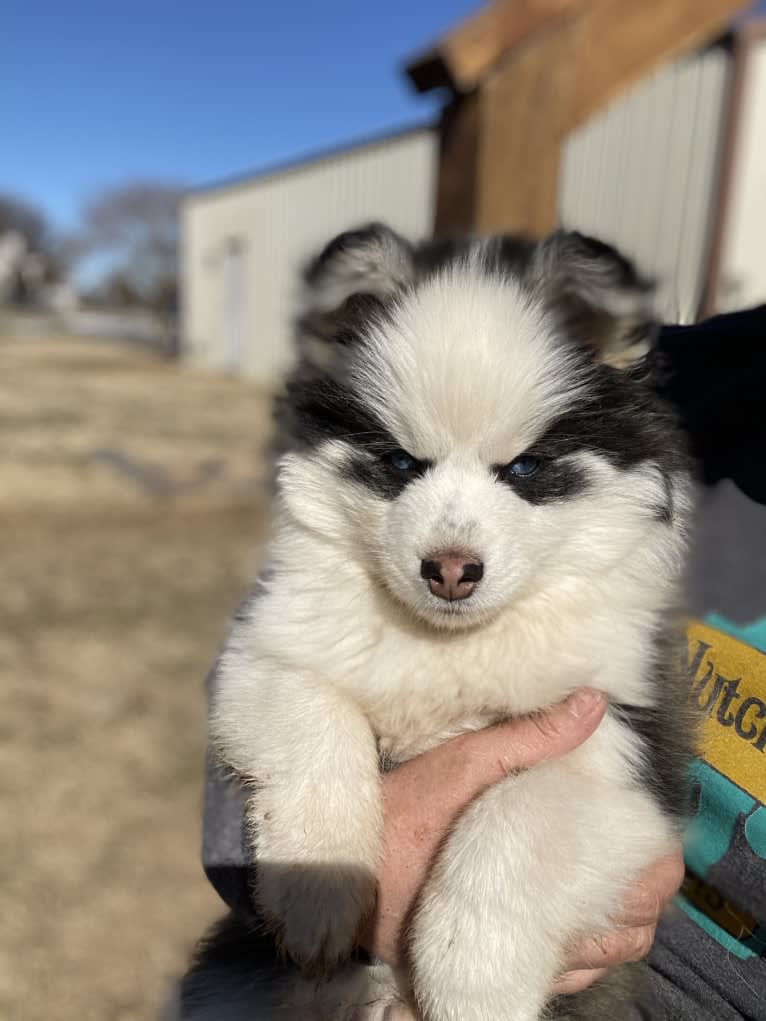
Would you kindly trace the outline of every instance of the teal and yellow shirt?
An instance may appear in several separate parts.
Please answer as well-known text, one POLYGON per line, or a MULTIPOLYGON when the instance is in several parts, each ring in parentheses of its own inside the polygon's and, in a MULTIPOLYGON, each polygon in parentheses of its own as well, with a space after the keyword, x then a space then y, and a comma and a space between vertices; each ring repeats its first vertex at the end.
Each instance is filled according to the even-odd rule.
POLYGON ((687 877, 680 899, 681 908, 731 954, 743 959, 765 955, 766 945, 766 619, 750 628, 736 628, 717 617, 708 617, 706 623, 692 623, 688 630, 688 674, 691 699, 700 707, 704 718, 700 753, 692 768, 697 811, 687 832, 685 850, 687 877))

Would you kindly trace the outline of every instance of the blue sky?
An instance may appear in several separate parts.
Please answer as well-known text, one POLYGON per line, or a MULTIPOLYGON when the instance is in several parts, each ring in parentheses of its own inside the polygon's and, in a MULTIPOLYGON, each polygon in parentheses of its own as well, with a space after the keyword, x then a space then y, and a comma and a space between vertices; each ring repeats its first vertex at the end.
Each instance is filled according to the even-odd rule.
POLYGON ((199 185, 340 142, 428 118, 434 109, 434 100, 415 96, 398 70, 403 59, 482 4, 477 0, 387 0, 383 3, 348 0, 288 3, 236 0, 132 0, 127 4, 9 0, 0 19, 0 191, 12 192, 42 207, 63 230, 74 226, 82 203, 103 188, 131 179, 165 179, 199 185))
POLYGON ((101 189, 132 179, 165 179, 198 186, 341 142, 427 119, 435 109, 435 98, 414 96, 399 70, 403 60, 480 6, 482 0, 300 0, 290 3, 261 0, 131 0, 126 4, 87 0, 6 0, 0 18, 0 191, 11 191, 43 207, 60 229, 72 228, 82 203, 101 189))

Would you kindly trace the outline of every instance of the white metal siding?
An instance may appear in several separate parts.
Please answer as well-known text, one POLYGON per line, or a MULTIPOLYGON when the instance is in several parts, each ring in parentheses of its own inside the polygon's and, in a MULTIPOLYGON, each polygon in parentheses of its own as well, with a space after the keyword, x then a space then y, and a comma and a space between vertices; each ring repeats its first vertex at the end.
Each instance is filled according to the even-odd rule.
POLYGON ((560 215, 563 225, 585 231, 613 244, 636 261, 642 271, 659 282, 659 312, 666 321, 691 322, 697 317, 708 259, 709 234, 712 223, 731 62, 728 51, 717 46, 664 68, 572 134, 565 147, 560 194, 560 215))
POLYGON ((224 253, 237 243, 243 246, 241 266, 245 289, 240 370, 270 386, 279 381, 292 357, 290 318, 294 310, 298 275, 302 264, 336 233, 371 220, 382 220, 412 239, 428 236, 432 229, 438 142, 434 132, 425 130, 354 150, 270 176, 192 196, 185 204, 183 218, 184 343, 187 354, 195 361, 216 368, 232 368, 227 363, 226 324, 231 318, 231 286, 227 290, 224 253))
POLYGON ((721 269, 716 305, 717 310, 725 311, 766 302, 766 38, 753 42, 748 58, 742 97, 741 119, 739 124, 737 150, 734 155, 734 170, 730 186, 729 206, 725 231, 721 269))

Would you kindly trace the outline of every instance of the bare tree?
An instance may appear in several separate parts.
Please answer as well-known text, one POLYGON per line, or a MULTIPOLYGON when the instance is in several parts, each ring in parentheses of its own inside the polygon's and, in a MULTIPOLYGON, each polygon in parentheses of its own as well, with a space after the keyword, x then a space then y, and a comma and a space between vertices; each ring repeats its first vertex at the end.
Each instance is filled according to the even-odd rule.
MULTIPOLYGON (((45 284, 64 279, 72 261, 68 244, 54 232, 45 214, 37 207, 16 196, 8 194, 0 194, 0 238, 15 235, 23 240, 23 247, 28 259, 36 261, 39 268, 39 283, 45 284)), ((23 282, 20 276, 18 286, 23 289, 23 282)))
POLYGON ((124 293, 129 293, 142 303, 166 315, 174 311, 177 298, 178 258, 179 239, 178 210, 184 188, 176 184, 149 182, 135 182, 111 189, 89 203, 83 211, 83 231, 81 247, 84 255, 101 254, 106 256, 111 266, 110 280, 119 279, 124 293))
POLYGON ((6 194, 0 194, 0 235, 7 233, 17 233, 23 237, 29 250, 42 254, 47 249, 50 239, 50 229, 47 219, 41 210, 19 198, 6 194))

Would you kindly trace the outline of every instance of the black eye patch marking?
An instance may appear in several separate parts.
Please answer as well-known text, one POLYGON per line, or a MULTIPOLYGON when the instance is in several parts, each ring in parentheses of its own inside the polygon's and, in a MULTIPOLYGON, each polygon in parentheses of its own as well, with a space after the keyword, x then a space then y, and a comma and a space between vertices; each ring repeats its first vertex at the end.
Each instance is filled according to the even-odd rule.
POLYGON ((568 461, 559 461, 548 458, 536 453, 524 453, 506 465, 493 465, 491 469, 499 481, 505 483, 519 496, 533 505, 538 505, 575 496, 588 487, 588 476, 583 468, 568 461))
POLYGON ((354 457, 346 467, 345 473, 347 477, 363 484, 377 495, 387 499, 394 499, 413 481, 422 476, 434 463, 428 460, 418 459, 399 447, 392 450, 387 450, 375 457, 373 450, 368 450, 368 457, 354 457))
POLYGON ((532 503, 543 503, 576 495, 588 486, 589 478, 586 468, 573 462, 572 455, 590 453, 603 458, 618 470, 625 471, 647 462, 654 463, 666 481, 666 497, 661 507, 655 509, 658 519, 668 522, 673 518, 672 491, 669 481, 676 472, 686 470, 686 459, 682 444, 678 442, 673 416, 647 389, 605 365, 593 369, 586 393, 580 401, 551 423, 532 448, 511 464, 531 458, 539 460, 537 471, 525 474, 522 470, 510 471, 511 465, 494 467, 497 477, 511 486, 517 494, 532 503))
POLYGON ((655 462, 663 471, 671 472, 686 466, 686 458, 677 440, 675 419, 669 408, 661 404, 650 390, 608 366, 598 366, 592 372, 587 394, 576 404, 552 423, 535 446, 553 458, 582 451, 591 452, 603 457, 622 471, 647 461, 655 462))
POLYGON ((367 406, 357 392, 337 381, 326 377, 295 381, 288 389, 287 399, 284 403, 283 419, 292 433, 293 442, 299 450, 309 450, 327 440, 342 440, 350 449, 350 456, 341 469, 343 477, 361 484, 385 499, 395 499, 411 481, 419 477, 433 465, 431 461, 416 458, 400 447, 396 439, 386 428, 374 410, 367 406))

